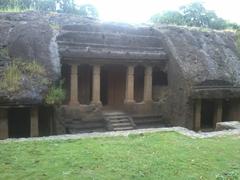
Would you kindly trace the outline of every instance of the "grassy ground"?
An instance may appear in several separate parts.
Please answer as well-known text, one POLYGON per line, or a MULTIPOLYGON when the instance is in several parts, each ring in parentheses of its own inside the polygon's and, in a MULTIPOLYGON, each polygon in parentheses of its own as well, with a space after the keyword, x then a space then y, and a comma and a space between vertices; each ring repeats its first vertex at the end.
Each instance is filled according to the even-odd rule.
POLYGON ((162 133, 156 133, 141 135, 131 135, 128 137, 96 138, 92 139, 51 141, 17 142, 4 143, 0 144, 0 179, 97 179, 105 179, 103 180, 113 179, 177 179, 240 179, 240 137, 235 136, 218 138, 202 139, 192 139, 176 133, 166 132, 162 133))

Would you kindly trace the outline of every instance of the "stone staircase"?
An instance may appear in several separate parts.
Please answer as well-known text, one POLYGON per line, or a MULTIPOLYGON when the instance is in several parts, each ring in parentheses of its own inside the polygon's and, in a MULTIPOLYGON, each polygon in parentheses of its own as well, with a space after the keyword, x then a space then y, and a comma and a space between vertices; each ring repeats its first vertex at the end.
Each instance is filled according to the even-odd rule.
POLYGON ((103 115, 105 121, 107 125, 107 129, 113 131, 117 131, 130 130, 135 128, 136 126, 133 120, 130 116, 123 112, 104 112, 103 115))

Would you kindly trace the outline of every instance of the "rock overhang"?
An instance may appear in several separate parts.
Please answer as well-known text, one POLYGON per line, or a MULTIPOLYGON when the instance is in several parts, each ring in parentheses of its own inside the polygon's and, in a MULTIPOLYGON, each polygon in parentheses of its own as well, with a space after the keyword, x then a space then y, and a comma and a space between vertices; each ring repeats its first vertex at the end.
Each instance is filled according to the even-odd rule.
POLYGON ((88 59, 90 61, 94 59, 98 59, 100 63, 103 58, 106 62, 113 63, 117 63, 118 60, 125 60, 122 62, 143 62, 156 63, 160 61, 167 61, 167 55, 161 45, 161 40, 158 35, 154 28, 148 27, 137 27, 129 25, 124 24, 110 23, 93 23, 87 23, 79 25, 69 25, 63 26, 62 30, 58 36, 57 40, 59 47, 59 52, 61 56, 63 61, 74 60, 88 59))

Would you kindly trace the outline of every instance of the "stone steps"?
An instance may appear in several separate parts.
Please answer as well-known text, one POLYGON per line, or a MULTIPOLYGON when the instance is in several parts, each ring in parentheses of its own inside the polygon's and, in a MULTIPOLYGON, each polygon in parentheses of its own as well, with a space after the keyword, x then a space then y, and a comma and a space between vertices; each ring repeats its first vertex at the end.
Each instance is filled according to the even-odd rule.
POLYGON ((134 129, 136 125, 135 124, 130 116, 123 112, 105 112, 103 114, 104 120, 105 120, 107 125, 107 129, 113 131, 118 131, 129 130, 134 129))
POLYGON ((171 126, 168 122, 163 119, 162 115, 158 114, 146 114, 144 115, 135 115, 132 117, 134 121, 134 122, 137 126, 139 128, 148 128, 163 127, 167 127, 171 126))

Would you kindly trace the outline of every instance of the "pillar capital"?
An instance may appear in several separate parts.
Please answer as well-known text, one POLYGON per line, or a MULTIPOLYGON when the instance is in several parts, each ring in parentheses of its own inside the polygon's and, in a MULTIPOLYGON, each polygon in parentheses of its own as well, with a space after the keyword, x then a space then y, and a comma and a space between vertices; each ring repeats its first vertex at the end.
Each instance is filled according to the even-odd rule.
POLYGON ((98 64, 94 64, 96 65, 93 65, 93 75, 98 74, 96 75, 100 74, 101 68, 102 67, 98 64))
POLYGON ((134 75, 134 71, 135 67, 134 65, 129 65, 127 68, 127 75, 134 75))
POLYGON ((145 75, 152 75, 152 66, 148 65, 146 65, 145 68, 145 75))
POLYGON ((70 65, 71 67, 71 74, 75 74, 74 75, 78 74, 78 65, 76 64, 72 64, 70 65))

